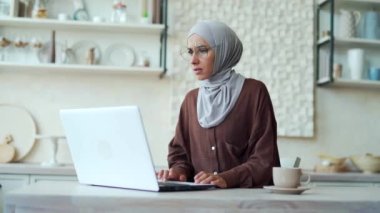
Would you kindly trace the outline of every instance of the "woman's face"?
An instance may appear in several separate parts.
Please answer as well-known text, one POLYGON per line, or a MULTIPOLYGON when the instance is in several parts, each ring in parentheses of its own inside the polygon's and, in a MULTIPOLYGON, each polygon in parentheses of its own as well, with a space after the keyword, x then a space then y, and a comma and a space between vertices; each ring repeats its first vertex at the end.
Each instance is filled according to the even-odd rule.
POLYGON ((215 56, 214 50, 208 43, 208 42, 198 35, 196 34, 192 34, 188 39, 187 49, 187 53, 190 57, 190 61, 192 66, 192 69, 195 75, 198 80, 204 80, 210 78, 213 72, 213 68, 215 56))

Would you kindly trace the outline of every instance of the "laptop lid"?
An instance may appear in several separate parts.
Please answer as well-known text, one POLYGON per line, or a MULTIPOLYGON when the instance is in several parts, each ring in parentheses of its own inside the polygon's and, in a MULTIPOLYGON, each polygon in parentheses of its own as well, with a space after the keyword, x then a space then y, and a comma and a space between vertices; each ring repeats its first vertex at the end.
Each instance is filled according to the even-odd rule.
POLYGON ((60 110, 60 114, 63 126, 78 178, 80 183, 85 184, 154 191, 171 191, 202 190, 216 187, 212 184, 198 184, 187 182, 170 181, 158 183, 140 112, 137 106, 124 106, 120 107, 110 107, 60 110))
POLYGON ((120 107, 112 107, 77 109, 65 109, 60 111, 60 115, 76 172, 79 183, 106 186, 155 191, 159 191, 159 188, 143 124, 139 110, 137 106, 122 106, 120 107))

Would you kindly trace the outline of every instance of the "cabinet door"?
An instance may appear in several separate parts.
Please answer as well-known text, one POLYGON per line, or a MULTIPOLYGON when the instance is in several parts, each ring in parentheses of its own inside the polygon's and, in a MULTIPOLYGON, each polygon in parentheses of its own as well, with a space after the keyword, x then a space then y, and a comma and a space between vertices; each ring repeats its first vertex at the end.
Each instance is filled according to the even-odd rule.
POLYGON ((1 174, 0 177, 0 182, 1 186, 0 191, 0 213, 3 211, 4 199, 4 197, 5 193, 12 190, 29 184, 29 175, 11 175, 1 174))
POLYGON ((30 184, 33 184, 42 181, 77 181, 77 177, 76 176, 72 176, 68 175, 67 176, 53 175, 31 175, 30 180, 30 184))

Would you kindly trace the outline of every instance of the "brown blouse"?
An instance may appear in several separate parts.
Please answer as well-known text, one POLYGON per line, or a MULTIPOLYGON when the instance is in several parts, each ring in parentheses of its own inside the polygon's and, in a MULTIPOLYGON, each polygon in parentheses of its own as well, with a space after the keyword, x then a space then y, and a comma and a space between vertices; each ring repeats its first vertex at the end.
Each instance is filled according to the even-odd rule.
POLYGON ((209 128, 202 128, 199 124, 197 117, 197 101, 198 89, 194 89, 187 94, 182 104, 174 138, 170 141, 168 159, 169 167, 180 169, 186 174, 190 182, 193 176, 201 171, 209 172, 220 175, 226 182, 228 187, 240 187, 244 188, 255 187, 259 187, 272 184, 272 167, 280 165, 277 144, 277 126, 271 101, 268 91, 263 83, 254 79, 246 79, 238 99, 233 109, 222 123, 215 127, 209 128))

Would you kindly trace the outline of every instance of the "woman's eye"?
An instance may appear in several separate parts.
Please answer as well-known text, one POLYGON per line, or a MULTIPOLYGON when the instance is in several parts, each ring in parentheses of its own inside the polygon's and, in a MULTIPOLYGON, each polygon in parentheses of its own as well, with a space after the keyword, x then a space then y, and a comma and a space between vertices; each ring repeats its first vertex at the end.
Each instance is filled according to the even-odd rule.
POLYGON ((192 49, 188 49, 187 52, 189 55, 193 55, 193 50, 192 49))
POLYGON ((199 48, 199 52, 203 54, 207 53, 208 52, 208 48, 199 48))

